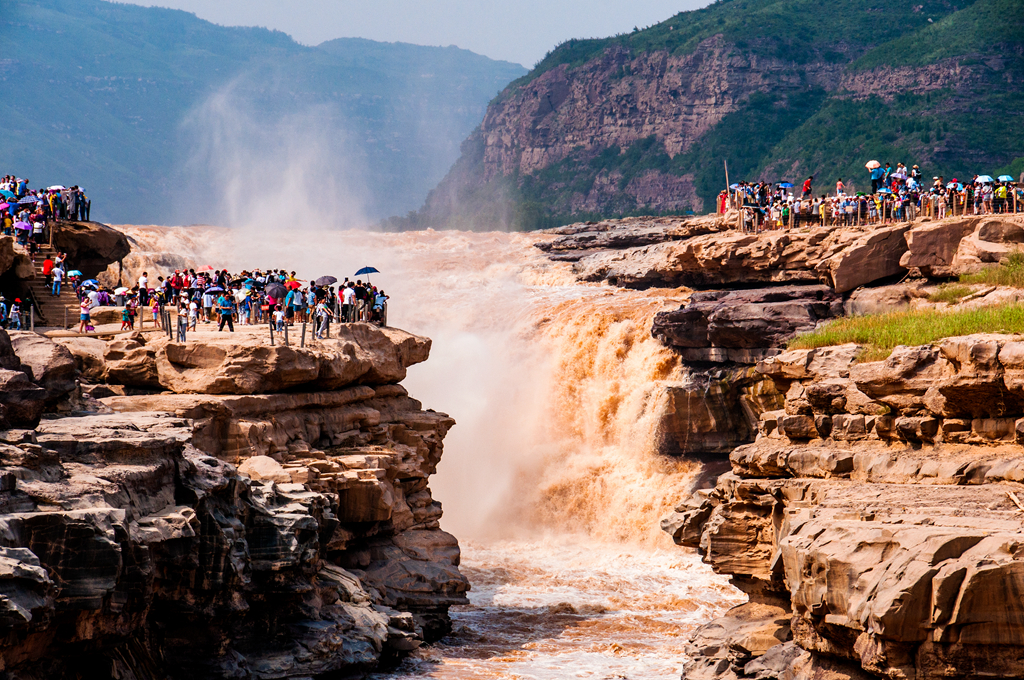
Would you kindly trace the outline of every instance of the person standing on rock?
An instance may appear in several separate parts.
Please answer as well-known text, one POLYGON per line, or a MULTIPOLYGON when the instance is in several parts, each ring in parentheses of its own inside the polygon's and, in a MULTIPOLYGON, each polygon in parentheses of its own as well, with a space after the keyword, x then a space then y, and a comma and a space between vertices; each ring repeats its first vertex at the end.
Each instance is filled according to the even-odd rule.
POLYGON ((139 302, 141 306, 146 306, 148 299, 148 272, 144 271, 138 280, 139 298, 139 302))
POLYGON ((233 312, 231 305, 223 293, 217 299, 216 304, 220 317, 218 331, 223 331, 225 324, 229 327, 230 332, 234 332, 232 316, 233 312))
POLYGON ((7 328, 14 330, 22 330, 20 306, 21 302, 20 298, 15 298, 9 310, 7 328))
POLYGON ((347 281, 347 285, 342 290, 342 321, 348 323, 353 322, 354 311, 356 300, 355 292, 353 283, 347 281))
POLYGON ((802 198, 806 199, 812 196, 812 190, 813 176, 809 176, 803 184, 802 191, 802 198))
POLYGON ((85 334, 90 325, 90 312, 92 304, 87 296, 83 296, 80 303, 80 319, 79 334, 85 334))
POLYGON ((317 330, 316 335, 317 339, 321 339, 325 338, 329 319, 332 319, 334 316, 327 304, 326 299, 321 299, 316 305, 315 310, 315 314, 317 322, 317 330))

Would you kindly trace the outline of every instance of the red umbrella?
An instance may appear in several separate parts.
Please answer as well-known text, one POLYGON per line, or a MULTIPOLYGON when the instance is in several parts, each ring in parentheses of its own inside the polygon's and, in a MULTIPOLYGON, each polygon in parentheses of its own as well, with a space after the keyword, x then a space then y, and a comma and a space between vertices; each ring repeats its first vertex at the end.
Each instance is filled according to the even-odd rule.
POLYGON ((302 284, 298 281, 290 281, 283 284, 288 288, 293 290, 301 288, 302 284))

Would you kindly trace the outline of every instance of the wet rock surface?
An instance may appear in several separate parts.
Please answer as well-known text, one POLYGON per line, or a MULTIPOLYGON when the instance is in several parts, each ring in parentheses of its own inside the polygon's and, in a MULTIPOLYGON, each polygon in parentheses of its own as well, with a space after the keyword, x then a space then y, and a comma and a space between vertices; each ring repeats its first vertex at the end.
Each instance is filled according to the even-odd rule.
POLYGON ((4 631, 0 657, 7 677, 28 678, 78 678, 83 667, 98 678, 300 678, 357 676, 447 633, 449 606, 466 603, 467 580, 459 573, 459 543, 439 528, 441 505, 432 499, 427 481, 441 458, 443 437, 455 422, 445 414, 426 411, 398 384, 409 365, 427 359, 430 341, 395 330, 354 325, 314 350, 266 346, 242 333, 207 343, 178 343, 140 334, 115 340, 75 338, 57 342, 32 333, 0 334, 0 412, 8 428, 0 438, 0 623, 4 631))

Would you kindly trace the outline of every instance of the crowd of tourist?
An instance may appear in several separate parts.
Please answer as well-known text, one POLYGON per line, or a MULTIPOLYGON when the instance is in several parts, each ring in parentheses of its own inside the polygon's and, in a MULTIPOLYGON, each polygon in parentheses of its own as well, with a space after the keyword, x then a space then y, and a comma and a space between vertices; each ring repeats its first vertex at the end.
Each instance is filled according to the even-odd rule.
POLYGON ((813 176, 806 178, 798 190, 790 182, 738 182, 719 194, 718 212, 742 208, 743 229, 760 231, 809 225, 842 226, 861 224, 884 224, 912 220, 921 215, 939 219, 949 216, 1024 212, 1024 176, 1019 183, 1007 175, 998 176, 976 175, 966 181, 938 176, 925 180, 919 167, 870 161, 866 166, 871 191, 857 192, 840 178, 833 189, 816 195, 813 176))
POLYGON ((62 185, 51 186, 45 189, 33 190, 29 188, 29 180, 6 174, 0 180, 0 220, 3 233, 8 236, 16 232, 20 243, 32 241, 38 242, 48 220, 89 220, 91 211, 91 201, 79 186, 66 187, 62 185))
MULTIPOLYGON (((347 323, 362 321, 386 326, 388 295, 368 281, 344 279, 339 285, 335 277, 324 276, 312 281, 297 280, 295 271, 279 270, 245 270, 237 274, 207 268, 207 271, 175 270, 174 275, 151 277, 146 271, 131 285, 108 291, 95 280, 68 279, 80 301, 79 332, 91 331, 91 309, 103 305, 121 306, 121 330, 129 330, 146 327, 147 321, 160 328, 166 307, 175 310, 178 319, 185 320, 188 329, 196 330, 199 324, 217 324, 218 329, 233 332, 235 323, 242 325, 266 324, 281 332, 297 323, 313 323, 313 337, 324 338, 332 321, 347 323)), ((53 267, 43 264, 53 294, 59 294, 62 279, 73 272, 64 272, 62 262, 55 262, 53 267)))

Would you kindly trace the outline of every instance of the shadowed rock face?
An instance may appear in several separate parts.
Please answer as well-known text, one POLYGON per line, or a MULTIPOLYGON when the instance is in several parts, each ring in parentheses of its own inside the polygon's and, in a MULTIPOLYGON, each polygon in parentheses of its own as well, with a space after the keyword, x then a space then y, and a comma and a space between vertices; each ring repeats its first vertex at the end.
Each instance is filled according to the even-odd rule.
POLYGON ((1022 511, 1014 499, 1024 500, 1024 406, 1020 376, 1024 362, 1020 337, 979 335, 947 338, 933 347, 900 347, 885 361, 857 364, 857 346, 791 351, 764 360, 755 367, 785 397, 781 409, 762 413, 757 440, 731 452, 732 473, 721 476, 716 487, 684 501, 662 525, 680 544, 697 548, 717 572, 728 573, 762 610, 734 611, 698 632, 684 678, 893 677, 937 678, 1018 677, 1024 673, 1024 611, 1014 594, 1024 587, 1022 511), (763 607, 781 607, 789 624, 787 633, 777 611, 763 607), (757 646, 775 633, 781 643, 757 646))
POLYGON ((819 322, 842 314, 842 299, 827 286, 789 286, 784 287, 734 291, 695 292, 688 303, 676 310, 656 314, 652 326, 653 335, 680 355, 686 368, 686 379, 667 388, 667 403, 658 434, 660 451, 669 455, 724 456, 737 446, 752 441, 757 432, 760 413, 781 408, 782 395, 752 367, 758 361, 781 352, 785 342, 799 332, 812 330, 819 322))
MULTIPOLYGON (((684 358, 691 360, 714 360, 717 350, 727 350, 717 354, 725 357, 732 356, 737 360, 745 354, 728 350, 769 350, 778 348, 797 333, 813 330, 821 321, 843 315, 841 297, 826 286, 789 286, 785 287, 734 291, 714 291, 694 293, 689 302, 675 311, 658 313, 655 317, 652 328, 653 335, 666 345, 680 350, 684 358), (705 350, 700 353, 686 350, 705 350)), ((751 351, 745 362, 751 363, 763 357, 751 351)))
POLYGON ((202 347, 163 341, 73 339, 64 346, 30 333, 0 336, 0 353, 13 348, 5 364, 26 370, 0 370, 0 400, 5 416, 36 428, 5 431, 0 439, 0 582, 0 659, 6 672, 20 678, 74 678, 85 666, 100 677, 167 678, 292 678, 353 677, 449 632, 448 607, 465 603, 468 583, 459 571, 459 547, 455 538, 439 530, 440 504, 431 498, 428 480, 441 458, 443 437, 454 423, 447 415, 424 410, 398 383, 408 365, 427 359, 430 341, 394 330, 367 328, 350 327, 342 338, 311 351, 263 347, 240 334, 202 347), (76 417, 38 417, 69 380, 76 395, 80 378, 94 394, 132 392, 124 383, 98 386, 93 381, 114 379, 177 390, 96 400, 78 396, 76 417))
POLYGON ((54 232, 53 245, 56 250, 67 254, 69 258, 83 273, 86 278, 93 278, 105 270, 111 263, 115 263, 128 255, 131 249, 128 239, 123 233, 106 225, 95 222, 62 222, 54 232))

